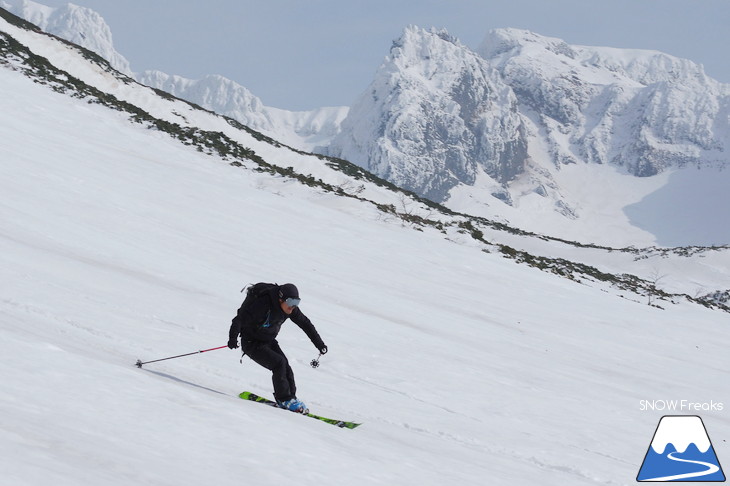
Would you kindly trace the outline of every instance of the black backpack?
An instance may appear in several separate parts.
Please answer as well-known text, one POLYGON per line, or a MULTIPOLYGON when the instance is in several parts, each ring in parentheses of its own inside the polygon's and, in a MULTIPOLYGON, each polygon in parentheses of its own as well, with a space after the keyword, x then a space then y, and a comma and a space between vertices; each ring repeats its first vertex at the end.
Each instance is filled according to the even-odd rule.
POLYGON ((278 288, 278 284, 272 283, 259 282, 259 283, 249 285, 240 291, 242 292, 246 289, 246 295, 240 309, 245 309, 257 298, 265 294, 274 288, 278 288))

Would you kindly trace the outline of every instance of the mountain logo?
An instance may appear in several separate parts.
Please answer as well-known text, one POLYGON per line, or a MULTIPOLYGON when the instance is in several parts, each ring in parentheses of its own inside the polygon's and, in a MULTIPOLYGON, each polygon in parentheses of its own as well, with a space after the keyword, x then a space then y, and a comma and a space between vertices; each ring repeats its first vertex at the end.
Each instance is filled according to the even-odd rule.
POLYGON ((668 416, 661 417, 637 477, 637 482, 655 482, 684 481, 701 482, 724 482, 726 478, 717 458, 703 422, 699 416, 668 416))

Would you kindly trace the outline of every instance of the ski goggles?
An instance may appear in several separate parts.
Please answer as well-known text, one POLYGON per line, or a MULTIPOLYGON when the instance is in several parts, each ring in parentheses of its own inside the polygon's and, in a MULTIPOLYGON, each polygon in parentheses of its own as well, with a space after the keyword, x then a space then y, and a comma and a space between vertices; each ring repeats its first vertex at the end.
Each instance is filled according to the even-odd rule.
POLYGON ((284 303, 285 302, 287 306, 291 307, 295 307, 299 305, 301 301, 302 300, 298 298, 294 298, 290 297, 290 298, 285 299, 284 303))

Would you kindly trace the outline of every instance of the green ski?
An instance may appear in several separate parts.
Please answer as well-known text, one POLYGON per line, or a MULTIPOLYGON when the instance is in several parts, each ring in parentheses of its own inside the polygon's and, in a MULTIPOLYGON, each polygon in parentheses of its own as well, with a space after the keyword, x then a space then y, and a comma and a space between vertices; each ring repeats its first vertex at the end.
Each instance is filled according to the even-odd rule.
MULTIPOLYGON (((316 415, 311 413, 303 414, 321 421, 343 428, 353 429, 362 424, 357 423, 332 419, 316 415)), ((274 407, 279 408, 277 404, 273 401, 250 392, 244 391, 238 396, 242 399, 266 404, 274 407)))

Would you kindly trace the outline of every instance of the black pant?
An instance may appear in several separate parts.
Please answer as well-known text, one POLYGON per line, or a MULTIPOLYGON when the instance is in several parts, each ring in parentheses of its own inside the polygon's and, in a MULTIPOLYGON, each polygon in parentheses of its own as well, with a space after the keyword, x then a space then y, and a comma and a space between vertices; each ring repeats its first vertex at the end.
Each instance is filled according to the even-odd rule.
POLYGON ((242 343, 244 352, 255 362, 272 372, 272 378, 275 399, 282 402, 296 397, 296 387, 293 372, 289 364, 287 359, 276 340, 269 342, 265 342, 245 341, 242 343))

